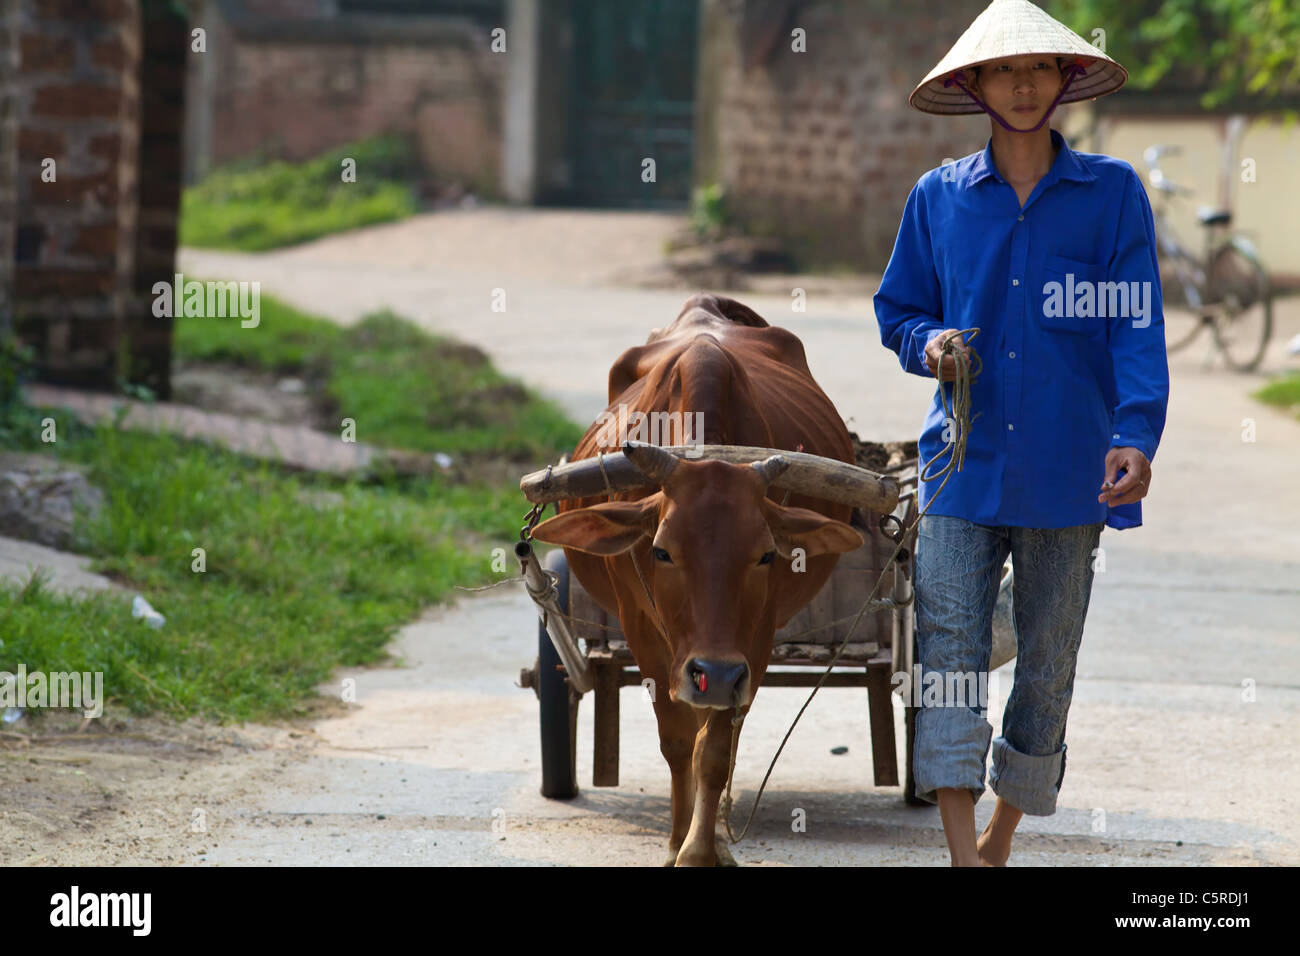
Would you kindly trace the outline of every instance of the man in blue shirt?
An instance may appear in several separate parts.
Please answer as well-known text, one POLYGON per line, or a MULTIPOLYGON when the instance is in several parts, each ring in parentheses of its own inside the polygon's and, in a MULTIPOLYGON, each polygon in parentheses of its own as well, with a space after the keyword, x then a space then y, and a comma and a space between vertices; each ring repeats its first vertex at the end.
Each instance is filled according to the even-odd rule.
MULTIPOLYGON (((943 700, 913 701, 918 708, 913 769, 917 795, 939 805, 953 865, 1003 865, 1021 814, 1053 814, 1065 769, 1065 726, 1101 529, 1137 527, 1167 409, 1168 377, 1153 219, 1142 183, 1130 164, 1109 157, 1075 152, 1046 123, 1057 103, 1102 96, 1124 85, 1125 69, 1026 0, 994 0, 911 95, 914 107, 933 113, 990 113, 991 137, 984 150, 925 173, 909 194, 894 250, 874 302, 882 343, 897 353, 906 372, 954 380, 954 357, 939 350, 959 330, 978 327, 979 373, 971 387, 972 422, 962 470, 951 474, 942 495, 930 503, 939 482, 921 483, 916 565, 917 642, 923 684, 936 674, 943 700), (1007 554, 1014 563, 1014 618, 1018 649, 1014 686, 1007 703, 988 783, 999 797, 988 826, 976 841, 973 809, 981 794, 992 729, 983 714, 988 702, 961 698, 971 676, 988 673, 993 608, 1007 554)), ((918 444, 923 464, 943 452, 955 432, 936 395, 918 444)), ((977 346, 957 338, 960 360, 969 364, 977 346)))

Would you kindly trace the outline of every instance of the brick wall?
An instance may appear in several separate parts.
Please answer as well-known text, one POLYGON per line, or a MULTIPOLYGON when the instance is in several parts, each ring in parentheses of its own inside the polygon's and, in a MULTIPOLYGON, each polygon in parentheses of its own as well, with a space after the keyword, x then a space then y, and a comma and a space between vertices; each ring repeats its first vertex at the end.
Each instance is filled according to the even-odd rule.
POLYGON ((744 70, 740 18, 735 4, 705 0, 701 42, 701 94, 696 183, 721 182, 728 191, 730 207, 753 233, 785 237, 809 266, 843 264, 860 269, 883 270, 892 248, 906 196, 919 176, 948 157, 957 158, 981 148, 989 135, 989 117, 940 117, 919 113, 906 103, 912 89, 987 4, 987 0, 955 0, 942 4, 902 4, 889 0, 827 0, 805 4, 781 30, 768 61, 744 70), (808 53, 790 50, 790 28, 806 29, 808 53))
POLYGON ((141 50, 139 0, 20 0, 18 23, 20 66, 15 284, 18 335, 38 349, 42 380, 111 390, 124 370, 119 359, 134 270, 138 160, 139 74, 141 50), (54 160, 54 181, 43 181, 46 160, 54 160))
MULTIPOLYGON (((250 1, 243 4, 207 4, 202 17, 208 36, 208 53, 191 58, 191 119, 187 179, 192 181, 213 165, 254 154, 293 160, 305 159, 342 144, 388 132, 412 133, 431 179, 461 181, 482 195, 499 194, 501 105, 505 58, 489 52, 490 28, 467 21, 425 17, 388 18, 361 16, 295 20, 266 18, 253 14, 271 8, 250 1)), ((308 11, 281 4, 278 13, 308 11)))
MULTIPOLYGON (((0 268, 13 267, 15 328, 24 343, 36 347, 40 380, 111 391, 123 380, 149 385, 165 399, 168 395, 172 320, 153 317, 151 285, 173 273, 179 201, 187 28, 168 0, 6 0, 15 6, 18 71, 0 73, 0 99, 6 80, 12 79, 16 131, 15 176, 0 175, 0 207, 5 183, 15 182, 16 227, 12 253, 4 256, 0 240, 0 268)), ((0 141, 0 170, 6 157, 0 141)))
POLYGON ((12 311, 13 258, 14 250, 16 195, 14 179, 15 172, 17 71, 17 49, 14 17, 18 0, 0 0, 0 342, 4 341, 11 329, 12 311))
POLYGON ((135 241, 134 279, 126 325, 129 348, 128 380, 151 387, 163 400, 170 397, 170 364, 173 329, 172 317, 155 317, 152 312, 152 288, 157 281, 171 282, 175 269, 183 163, 182 139, 185 122, 185 87, 190 24, 162 0, 143 0, 143 50, 138 168, 141 172, 138 193, 138 217, 135 241))

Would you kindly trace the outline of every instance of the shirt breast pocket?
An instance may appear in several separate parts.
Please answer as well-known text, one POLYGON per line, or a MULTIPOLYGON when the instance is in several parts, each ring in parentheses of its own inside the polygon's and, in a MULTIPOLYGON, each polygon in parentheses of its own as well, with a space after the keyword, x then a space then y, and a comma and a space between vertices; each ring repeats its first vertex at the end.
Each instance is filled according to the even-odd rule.
POLYGON ((1052 331, 1085 336, 1100 336, 1106 328, 1105 303, 1103 286, 1107 271, 1104 265, 1058 256, 1047 256, 1044 267, 1043 292, 1039 319, 1043 327, 1052 331))

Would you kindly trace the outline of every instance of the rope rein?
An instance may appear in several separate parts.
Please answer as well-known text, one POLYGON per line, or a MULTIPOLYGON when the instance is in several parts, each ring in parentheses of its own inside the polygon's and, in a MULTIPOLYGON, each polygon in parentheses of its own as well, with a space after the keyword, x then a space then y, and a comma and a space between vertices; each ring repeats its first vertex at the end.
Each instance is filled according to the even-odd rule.
POLYGON ((921 469, 917 481, 931 481, 938 478, 943 479, 931 499, 909 527, 899 534, 896 548, 887 561, 867 599, 859 610, 849 630, 825 671, 794 719, 771 762, 761 784, 748 818, 739 836, 733 833, 730 817, 734 802, 731 795, 738 744, 739 730, 745 715, 732 708, 732 737, 726 791, 719 808, 730 843, 734 845, 743 839, 752 823, 763 792, 779 757, 799 720, 817 692, 824 684, 849 641, 860 620, 874 600, 881 583, 907 540, 944 488, 954 471, 960 471, 964 463, 965 446, 973 419, 970 415, 970 385, 983 365, 978 353, 974 353, 974 369, 961 360, 956 342, 969 341, 979 333, 978 327, 971 327, 943 342, 937 373, 937 393, 947 421, 953 421, 952 440, 921 469), (956 371, 951 409, 944 391, 943 373, 943 356, 952 356, 956 371), (947 464, 935 474, 926 476, 926 471, 948 452, 953 452, 947 464))

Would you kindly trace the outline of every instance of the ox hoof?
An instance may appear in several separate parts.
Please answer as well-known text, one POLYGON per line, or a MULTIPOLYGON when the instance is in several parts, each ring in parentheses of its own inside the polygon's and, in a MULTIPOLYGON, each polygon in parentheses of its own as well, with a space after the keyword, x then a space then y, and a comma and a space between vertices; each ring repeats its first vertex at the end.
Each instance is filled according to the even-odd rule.
POLYGON ((729 849, 726 838, 721 835, 716 838, 715 848, 718 866, 724 866, 735 867, 739 865, 732 855, 729 849))
POLYGON ((739 865, 735 860, 727 847, 723 838, 719 837, 711 850, 705 850, 692 853, 684 849, 677 854, 675 862, 668 865, 705 867, 722 866, 735 867, 739 865))

